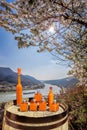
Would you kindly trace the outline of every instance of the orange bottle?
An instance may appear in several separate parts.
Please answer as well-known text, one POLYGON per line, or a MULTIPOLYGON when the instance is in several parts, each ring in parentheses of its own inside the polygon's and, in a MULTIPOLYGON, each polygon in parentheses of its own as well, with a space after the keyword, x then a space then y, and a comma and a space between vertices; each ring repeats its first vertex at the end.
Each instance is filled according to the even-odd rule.
POLYGON ((59 104, 55 102, 57 101, 55 99, 54 102, 50 105, 49 110, 53 112, 54 112, 58 111, 59 107, 59 104))
POLYGON ((21 70, 22 69, 18 68, 18 84, 16 86, 16 101, 17 105, 20 105, 22 102, 22 87, 20 75, 21 74, 21 70))
POLYGON ((20 105, 20 111, 23 112, 28 111, 28 103, 26 102, 22 102, 20 105))
POLYGON ((34 98, 30 103, 30 111, 37 111, 37 104, 34 98))
POLYGON ((49 91, 48 98, 48 103, 49 107, 53 102, 54 100, 54 96, 53 91, 51 86, 49 91))
POLYGON ((39 104, 39 111, 46 111, 46 102, 44 98, 43 98, 41 102, 39 104))
POLYGON ((42 95, 38 90, 37 92, 34 96, 35 100, 38 102, 40 102, 42 99, 42 95))

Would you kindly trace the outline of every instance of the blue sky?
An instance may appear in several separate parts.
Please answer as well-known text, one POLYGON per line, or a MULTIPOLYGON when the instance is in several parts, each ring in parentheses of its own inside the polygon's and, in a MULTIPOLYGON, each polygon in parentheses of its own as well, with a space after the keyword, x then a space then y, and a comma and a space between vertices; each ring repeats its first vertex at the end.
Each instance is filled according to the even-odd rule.
MULTIPOLYGON (((44 80, 59 79, 66 77, 67 77, 67 73, 69 69, 67 66, 59 65, 55 63, 54 58, 49 52, 37 53, 37 48, 33 47, 18 49, 17 45, 17 41, 14 40, 14 34, 13 36, 10 32, 4 31, 6 30, 0 27, 0 67, 10 67, 12 70, 17 71, 17 68, 20 67, 22 68, 22 74, 25 74, 30 75, 40 80, 44 80)), ((5 0, 8 2, 12 2, 16 0, 14 0, 5 0)))
POLYGON ((54 58, 49 52, 37 53, 37 48, 33 47, 18 49, 17 45, 17 41, 14 40, 14 34, 13 36, 10 32, 4 31, 6 30, 0 27, 0 67, 10 67, 12 70, 17 71, 17 68, 20 67, 22 68, 22 74, 25 74, 30 75, 40 80, 46 80, 55 79, 59 79, 63 78, 67 76, 67 73, 69 68, 66 67, 68 66, 59 65, 55 63, 54 58))

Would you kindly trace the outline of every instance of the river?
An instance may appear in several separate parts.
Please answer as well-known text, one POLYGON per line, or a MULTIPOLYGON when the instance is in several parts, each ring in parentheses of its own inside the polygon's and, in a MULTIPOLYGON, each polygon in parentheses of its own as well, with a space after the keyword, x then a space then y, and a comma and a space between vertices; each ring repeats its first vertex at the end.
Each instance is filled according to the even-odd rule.
MULTIPOLYGON (((44 96, 48 95, 50 85, 51 87, 52 85, 54 94, 59 94, 60 92, 60 88, 58 86, 47 84, 44 85, 46 86, 42 89, 28 90, 24 90, 23 93, 28 93, 29 91, 29 94, 23 94, 23 98, 27 98, 35 96, 34 95, 33 91, 34 92, 37 92, 37 90, 41 92, 40 93, 44 94, 42 95, 44 96)), ((16 98, 16 93, 14 92, 0 92, 0 103, 3 102, 7 102, 11 100, 15 100, 16 98)))

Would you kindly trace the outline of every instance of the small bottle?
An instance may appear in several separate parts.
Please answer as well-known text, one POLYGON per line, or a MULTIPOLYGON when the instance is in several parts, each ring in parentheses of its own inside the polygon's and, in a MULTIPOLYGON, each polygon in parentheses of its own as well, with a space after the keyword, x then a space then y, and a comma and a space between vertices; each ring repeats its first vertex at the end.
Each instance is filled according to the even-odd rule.
POLYGON ((49 109, 51 112, 55 112, 58 111, 59 107, 59 105, 56 101, 55 99, 54 102, 50 105, 49 109))
POLYGON ((20 105, 20 111, 23 112, 28 111, 28 103, 24 100, 20 105))
POLYGON ((44 98, 42 98, 42 100, 39 104, 39 111, 46 111, 46 102, 44 98))
POLYGON ((42 100, 42 95, 38 90, 37 92, 34 96, 34 97, 38 103, 39 102, 42 100))
POLYGON ((18 84, 16 86, 16 104, 20 106, 20 105, 22 102, 22 87, 20 75, 21 74, 21 70, 22 69, 18 68, 18 84))
POLYGON ((37 111, 37 106, 36 99, 33 99, 30 103, 30 111, 37 111))
POLYGON ((51 86, 49 91, 48 98, 48 103, 49 107, 53 102, 54 100, 54 96, 53 91, 51 86))

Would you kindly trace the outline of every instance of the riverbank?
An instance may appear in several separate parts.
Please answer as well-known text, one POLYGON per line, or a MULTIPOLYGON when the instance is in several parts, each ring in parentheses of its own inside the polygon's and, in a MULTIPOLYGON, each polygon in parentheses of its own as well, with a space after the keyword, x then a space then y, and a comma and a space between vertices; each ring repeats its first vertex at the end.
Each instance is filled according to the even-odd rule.
MULTIPOLYGON (((16 90, 16 85, 14 86, 9 86, 11 87, 7 86, 7 87, 2 85, 2 87, 0 87, 0 92, 15 92, 16 90)), ((23 90, 31 90, 38 89, 42 89, 46 86, 43 84, 37 84, 39 85, 30 86, 32 87, 26 86, 25 87, 24 85, 23 90)))
MULTIPOLYGON (((41 88, 42 87, 37 87, 36 89, 36 87, 31 89, 23 90, 23 93, 30 93, 28 94, 24 94, 26 95, 23 94, 23 99, 24 98, 28 98, 34 95, 34 93, 36 93, 38 91, 39 91, 44 95, 48 95, 50 85, 51 86, 53 86, 53 90, 55 94, 61 93, 60 92, 61 89, 58 87, 54 85, 46 84, 45 85, 45 86, 41 88), (31 92, 35 92, 33 93, 31 92)), ((11 100, 15 100, 16 99, 16 95, 15 91, 7 91, 5 92, 0 92, 0 102, 7 102, 11 100)))

